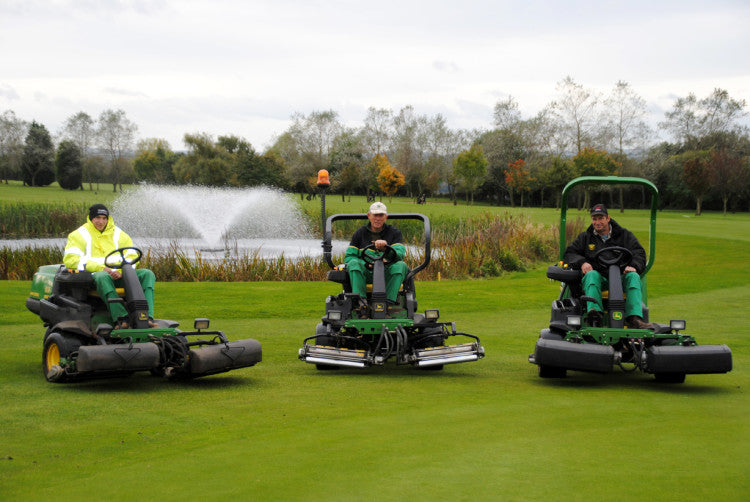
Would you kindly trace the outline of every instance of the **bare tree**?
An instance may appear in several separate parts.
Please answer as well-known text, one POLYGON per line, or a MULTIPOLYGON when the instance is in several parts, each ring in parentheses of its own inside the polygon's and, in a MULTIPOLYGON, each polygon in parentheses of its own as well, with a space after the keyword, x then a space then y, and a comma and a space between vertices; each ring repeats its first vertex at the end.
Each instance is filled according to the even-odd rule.
POLYGON ((402 108, 393 119, 393 128, 394 132, 391 143, 391 155, 392 163, 397 170, 404 174, 407 187, 411 194, 415 190, 419 193, 424 182, 424 177, 422 171, 422 153, 419 148, 418 141, 421 118, 415 114, 413 106, 409 105, 402 108))
POLYGON ((384 153, 387 147, 392 134, 391 126, 393 117, 391 110, 385 109, 377 109, 371 106, 364 121, 364 125, 361 131, 362 138, 362 142, 367 150, 367 154, 371 157, 384 153))
POLYGON ((609 97, 604 101, 605 107, 605 119, 612 143, 609 149, 623 155, 626 149, 644 147, 651 136, 652 132, 645 120, 647 113, 646 101, 635 93, 628 83, 623 81, 618 81, 609 97))
POLYGON ((493 114, 495 125, 498 129, 516 130, 522 120, 519 108, 518 103, 511 95, 507 99, 499 101, 496 103, 493 114))
POLYGON ((597 108, 599 101, 598 96, 592 91, 575 82, 570 75, 557 84, 557 90, 560 97, 550 105, 551 110, 559 123, 562 131, 576 149, 576 153, 581 152, 585 146, 595 146, 596 141, 600 139, 601 127, 597 108))
POLYGON ((11 110, 6 110, 0 117, 0 181, 4 180, 7 185, 10 176, 20 174, 20 165, 24 147, 24 139, 27 133, 28 125, 26 122, 16 117, 15 113, 11 110))
POLYGON ((702 135, 707 135, 719 132, 743 132, 744 128, 738 124, 738 120, 748 114, 744 110, 746 103, 745 99, 737 100, 731 98, 726 90, 716 88, 710 96, 701 100, 699 105, 702 112, 701 123, 701 131, 702 135))
POLYGON ((700 114, 698 101, 696 95, 691 93, 686 97, 677 98, 671 110, 665 113, 665 121, 659 123, 660 127, 668 131, 679 142, 686 142, 691 138, 700 136, 700 114))
POLYGON ((127 118, 124 111, 120 109, 116 111, 109 109, 101 113, 98 120, 98 126, 96 131, 96 135, 99 145, 107 154, 109 158, 112 177, 113 191, 117 192, 117 187, 119 184, 122 191, 121 180, 121 172, 126 162, 125 154, 131 149, 135 138, 135 134, 137 130, 137 126, 127 118))
POLYGON ((82 179, 89 181, 89 189, 93 191, 91 179, 88 170, 88 161, 90 150, 96 135, 94 120, 86 113, 81 111, 67 119, 61 134, 62 138, 73 141, 78 147, 81 153, 83 166, 82 179))

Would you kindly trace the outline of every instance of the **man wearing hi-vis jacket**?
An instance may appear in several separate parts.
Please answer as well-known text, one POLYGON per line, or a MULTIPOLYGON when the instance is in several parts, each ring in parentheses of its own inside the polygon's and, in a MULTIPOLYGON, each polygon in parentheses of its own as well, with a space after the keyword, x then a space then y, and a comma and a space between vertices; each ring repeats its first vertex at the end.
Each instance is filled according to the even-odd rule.
MULTIPOLYGON (((86 223, 68 235, 63 261, 68 269, 91 272, 99 295, 107 306, 118 329, 128 328, 127 311, 120 302, 109 302, 108 299, 118 297, 116 290, 118 286, 122 287, 121 270, 105 266, 104 261, 105 257, 114 250, 133 246, 130 236, 114 224, 107 208, 102 204, 94 204, 89 209, 89 215, 86 223)), ((152 328, 157 325, 153 322, 153 311, 155 276, 149 269, 137 269, 136 273, 148 304, 149 324, 152 328)), ((129 253, 125 252, 125 257, 129 258, 129 253)))

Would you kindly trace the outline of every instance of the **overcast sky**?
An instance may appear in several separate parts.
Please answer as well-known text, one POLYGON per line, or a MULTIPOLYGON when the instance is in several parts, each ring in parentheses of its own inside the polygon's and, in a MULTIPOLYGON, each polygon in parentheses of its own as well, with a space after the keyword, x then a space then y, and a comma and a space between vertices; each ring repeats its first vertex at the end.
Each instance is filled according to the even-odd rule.
POLYGON ((517 99, 525 119, 534 115, 556 97, 556 84, 568 75, 585 87, 607 94, 620 79, 648 102, 652 123, 661 120, 676 98, 692 93, 705 98, 716 88, 726 89, 732 98, 750 100, 750 0, 668 1, 405 0, 368 2, 333 0, 110 0, 0 0, 0 111, 13 110, 20 119, 39 121, 56 135, 67 118, 82 110, 96 119, 104 109, 122 109, 138 127, 138 138, 165 137, 176 151, 184 148, 182 138, 185 132, 243 136, 261 151, 289 127, 291 114, 333 109, 345 125, 360 127, 369 106, 397 111, 410 104, 419 115, 443 114, 450 128, 491 129, 493 105, 510 95, 517 99))

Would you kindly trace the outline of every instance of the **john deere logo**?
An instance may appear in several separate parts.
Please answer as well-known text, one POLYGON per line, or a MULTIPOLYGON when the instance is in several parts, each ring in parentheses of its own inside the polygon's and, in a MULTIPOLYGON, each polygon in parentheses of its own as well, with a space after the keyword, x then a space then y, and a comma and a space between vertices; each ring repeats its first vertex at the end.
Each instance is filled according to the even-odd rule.
POLYGON ((147 319, 147 315, 144 313, 139 313, 139 320, 145 320, 147 319))
POLYGON ((613 315, 613 319, 616 320, 621 320, 623 316, 622 312, 614 312, 613 315))
POLYGON ((589 250, 593 251, 595 248, 595 244, 590 244, 588 245, 589 249, 589 250))
POLYGON ((378 303, 374 305, 374 310, 378 312, 381 312, 385 310, 385 305, 381 303, 378 303))

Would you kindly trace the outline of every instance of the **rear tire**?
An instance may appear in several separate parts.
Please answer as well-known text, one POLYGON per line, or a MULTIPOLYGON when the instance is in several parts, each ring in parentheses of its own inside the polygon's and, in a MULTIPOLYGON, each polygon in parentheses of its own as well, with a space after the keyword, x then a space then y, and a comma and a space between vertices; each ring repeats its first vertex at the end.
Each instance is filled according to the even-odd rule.
POLYGON ((564 368, 555 367, 544 365, 539 365, 539 377, 544 378, 565 378, 567 374, 567 370, 564 368))
POLYGON ((670 383, 679 384, 684 383, 686 375, 685 373, 655 373, 655 381, 662 383, 670 383))
POLYGON ((77 351, 81 345, 81 341, 76 337, 56 332, 52 332, 47 337, 44 343, 42 356, 43 372, 47 381, 52 382, 60 383, 71 380, 71 375, 67 373, 61 365, 61 359, 69 359, 72 353, 77 351))

